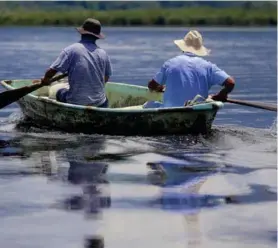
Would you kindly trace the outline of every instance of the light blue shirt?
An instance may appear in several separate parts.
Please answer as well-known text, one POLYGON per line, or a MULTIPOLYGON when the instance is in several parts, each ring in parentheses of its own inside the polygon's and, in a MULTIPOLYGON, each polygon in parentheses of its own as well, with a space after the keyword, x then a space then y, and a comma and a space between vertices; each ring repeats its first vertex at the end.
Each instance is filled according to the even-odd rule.
POLYGON ((207 99, 210 88, 214 85, 222 85, 229 76, 227 73, 220 69, 214 64, 200 57, 198 57, 191 53, 185 53, 175 57, 165 62, 158 73, 153 78, 156 82, 166 86, 163 98, 163 107, 176 107, 183 106, 186 101, 191 100, 198 94, 207 99))
POLYGON ((68 72, 69 86, 69 90, 66 101, 69 103, 83 105, 92 104, 90 105, 98 106, 104 103, 106 99, 105 90, 105 84, 104 77, 106 76, 110 77, 112 73, 111 63, 109 57, 106 52, 91 41, 85 40, 81 40, 81 41, 73 44, 65 48, 50 67, 62 73, 68 72))

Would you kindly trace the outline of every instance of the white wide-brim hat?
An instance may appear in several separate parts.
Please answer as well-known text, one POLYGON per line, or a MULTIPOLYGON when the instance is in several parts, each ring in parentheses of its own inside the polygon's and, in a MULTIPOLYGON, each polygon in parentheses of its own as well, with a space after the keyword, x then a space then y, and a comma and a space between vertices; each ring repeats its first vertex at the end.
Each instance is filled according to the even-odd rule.
POLYGON ((184 52, 189 52, 194 54, 198 56, 207 56, 210 54, 210 50, 203 46, 203 40, 202 36, 198 31, 194 30, 192 30, 187 33, 183 39, 179 40, 174 40, 174 43, 184 52))

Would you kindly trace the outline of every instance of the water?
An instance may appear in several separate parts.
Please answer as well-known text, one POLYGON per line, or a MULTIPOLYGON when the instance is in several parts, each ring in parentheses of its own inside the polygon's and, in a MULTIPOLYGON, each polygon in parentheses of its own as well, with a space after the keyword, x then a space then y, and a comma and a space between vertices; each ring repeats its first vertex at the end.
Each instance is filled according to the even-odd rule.
MULTIPOLYGON (((1 218, 0 233, 0 247, 83 247, 97 234, 104 239, 105 247, 187 247, 191 248, 208 247, 276 247, 276 220, 277 182, 276 113, 227 103, 218 114, 214 123, 213 134, 208 137, 175 136, 165 137, 118 137, 98 135, 70 134, 34 128, 19 130, 14 127, 22 114, 15 103, 0 111, 0 214, 1 218)), ((275 104, 277 95, 276 29, 202 29, 206 46, 213 51, 210 60, 222 67, 235 78, 237 85, 231 97, 237 99, 252 100, 275 104)), ((172 40, 182 38, 186 29, 104 28, 107 39, 99 43, 110 54, 114 69, 114 74, 111 81, 145 85, 165 60, 179 53, 172 40)), ((62 48, 78 39, 78 34, 71 28, 9 28, 0 28, 0 48, 1 52, 0 79, 40 78, 62 48)), ((212 89, 212 93, 219 91, 217 87, 212 89)))

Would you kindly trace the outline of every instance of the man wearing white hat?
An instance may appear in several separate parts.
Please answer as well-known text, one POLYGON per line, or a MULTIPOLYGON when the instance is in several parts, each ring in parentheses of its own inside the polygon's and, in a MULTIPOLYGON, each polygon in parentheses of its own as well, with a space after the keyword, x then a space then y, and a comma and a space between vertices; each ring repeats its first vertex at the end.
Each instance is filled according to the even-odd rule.
POLYGON ((158 102, 148 103, 143 107, 175 107, 184 106, 186 102, 193 99, 196 95, 200 95, 204 98, 208 98, 208 92, 213 85, 218 85, 223 86, 222 90, 217 94, 210 97, 217 101, 225 101, 229 93, 233 90, 235 82, 227 73, 219 68, 214 64, 201 57, 209 55, 209 50, 203 46, 203 40, 201 35, 198 31, 192 30, 186 34, 184 38, 180 40, 174 40, 174 42, 181 50, 184 53, 166 61, 160 70, 148 84, 148 88, 152 91, 160 92, 164 91, 163 104, 159 104, 158 102))
POLYGON ((54 90, 58 101, 74 104, 83 105, 89 105, 99 107, 108 107, 108 100, 105 94, 105 85, 112 73, 110 59, 106 52, 95 44, 97 39, 103 39, 104 37, 101 31, 101 24, 97 19, 87 18, 81 27, 76 28, 81 35, 81 40, 63 49, 58 57, 46 72, 42 80, 47 86, 49 81, 57 72, 64 73, 68 73, 69 87, 62 87, 64 88, 55 87, 59 90, 54 90))

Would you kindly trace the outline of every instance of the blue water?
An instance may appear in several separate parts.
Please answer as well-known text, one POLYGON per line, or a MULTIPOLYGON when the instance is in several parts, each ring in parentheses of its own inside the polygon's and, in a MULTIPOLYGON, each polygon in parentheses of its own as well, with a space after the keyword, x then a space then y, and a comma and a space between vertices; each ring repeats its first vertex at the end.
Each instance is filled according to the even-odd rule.
MULTIPOLYGON (((206 137, 177 136, 163 137, 115 137, 99 135, 69 134, 30 127, 25 130, 19 130, 14 127, 22 115, 15 102, 0 111, 0 247, 85 247, 85 243, 97 233, 104 239, 105 247, 245 247, 276 247, 277 154, 276 141, 276 113, 259 109, 226 103, 215 119, 212 136, 206 137)), ((205 44, 213 52, 209 59, 228 72, 237 82, 231 98, 276 104, 277 96, 276 29, 212 29, 201 29, 205 44)), ((98 44, 108 51, 113 64, 114 74, 110 81, 145 85, 166 59, 179 54, 172 40, 182 38, 187 30, 180 28, 103 28, 108 38, 98 44)), ((29 28, 8 27, 0 29, 0 79, 17 79, 40 78, 62 49, 80 38, 73 28, 29 28)), ((219 91, 217 87, 212 89, 211 94, 219 91)))

